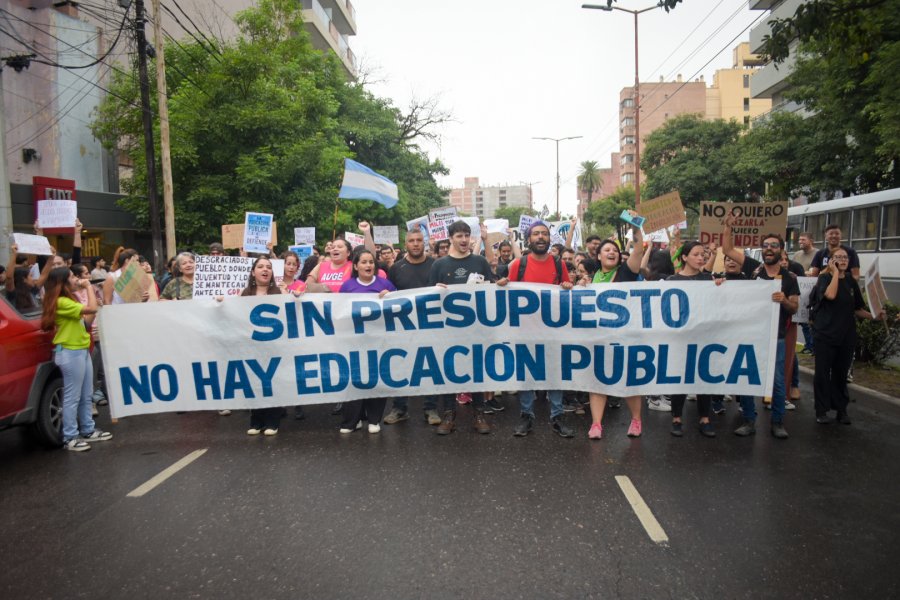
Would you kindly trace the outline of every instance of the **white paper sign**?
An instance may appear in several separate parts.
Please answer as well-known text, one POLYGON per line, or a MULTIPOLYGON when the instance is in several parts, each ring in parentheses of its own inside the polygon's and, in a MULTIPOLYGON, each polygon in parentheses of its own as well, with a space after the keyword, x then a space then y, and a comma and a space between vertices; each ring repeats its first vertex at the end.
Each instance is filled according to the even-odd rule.
POLYGON ((214 256, 202 255, 195 258, 195 272, 193 290, 193 298, 240 295, 241 291, 247 286, 254 258, 235 256, 214 256))
POLYGON ((533 223, 539 220, 538 218, 523 214, 520 217, 518 228, 522 235, 524 236, 533 223))
POLYGON ((316 227, 300 227, 298 228, 294 228, 295 245, 315 245, 316 241, 315 234, 316 236, 316 227))
POLYGON ((272 240, 273 224, 273 215, 260 213, 247 212, 245 215, 245 224, 243 248, 245 252, 260 253, 269 253, 267 246, 272 240))
POLYGON ((808 305, 811 292, 815 288, 818 278, 814 277, 798 277, 797 279, 800 290, 800 297, 798 310, 792 318, 793 322, 798 323, 809 323, 809 307, 808 305))
POLYGON ((454 222, 458 217, 458 213, 457 208, 453 206, 449 206, 436 209, 429 211, 429 222, 443 221, 454 222))
POLYGON ((509 223, 507 219, 485 219, 484 223, 489 234, 494 233, 499 233, 505 235, 508 233, 509 223))
POLYGON ((645 242, 654 243, 669 243, 669 237, 666 229, 661 229, 646 235, 644 239, 645 242))
POLYGON ((73 200, 42 200, 37 202, 38 222, 38 226, 42 229, 74 228, 77 217, 77 202, 73 200))
POLYGON ((449 239, 447 228, 449 224, 447 221, 430 221, 428 224, 428 238, 433 241, 439 241, 449 239))
POLYGON ((353 248, 358 247, 356 246, 364 245, 365 239, 363 235, 349 232, 345 232, 344 239, 350 243, 353 248))
POLYGON ((395 225, 391 225, 387 226, 373 226, 373 235, 375 243, 384 244, 399 244, 399 228, 395 225))
POLYGON ((48 240, 45 236, 39 236, 30 234, 16 233, 12 233, 12 243, 18 247, 17 252, 20 254, 26 254, 50 256, 53 252, 48 240))

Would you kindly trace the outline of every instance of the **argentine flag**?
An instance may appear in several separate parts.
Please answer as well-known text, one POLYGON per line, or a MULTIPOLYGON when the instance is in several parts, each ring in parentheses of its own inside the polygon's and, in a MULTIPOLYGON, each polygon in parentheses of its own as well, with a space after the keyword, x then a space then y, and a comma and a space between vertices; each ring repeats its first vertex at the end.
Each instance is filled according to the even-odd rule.
POLYGON ((393 208, 397 204, 399 199, 397 185, 392 181, 359 163, 347 158, 345 162, 345 168, 342 186, 337 197, 344 199, 360 199, 373 200, 388 208, 393 208))

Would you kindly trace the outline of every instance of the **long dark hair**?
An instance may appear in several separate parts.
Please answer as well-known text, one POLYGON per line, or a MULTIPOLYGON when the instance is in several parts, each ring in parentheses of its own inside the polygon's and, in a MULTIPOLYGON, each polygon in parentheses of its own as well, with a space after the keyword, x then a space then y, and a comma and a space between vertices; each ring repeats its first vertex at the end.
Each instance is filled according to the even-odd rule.
MULTIPOLYGON (((242 292, 240 296, 254 296, 257 292, 257 284, 254 273, 256 267, 261 260, 269 261, 271 266, 271 259, 268 257, 258 257, 253 263, 250 272, 247 285, 242 292)), ((267 288, 267 295, 280 294, 281 292, 275 282, 274 272, 272 278, 270 281, 267 288)))
POLYGON ((30 310, 37 307, 32 291, 33 288, 26 281, 30 273, 30 269, 26 267, 16 267, 13 272, 14 292, 14 304, 18 310, 30 310))
POLYGON ((300 272, 296 279, 305 282, 307 278, 313 269, 318 265, 320 260, 319 256, 311 255, 304 261, 300 272))
POLYGON ((377 269, 377 261, 375 258, 374 253, 367 249, 362 249, 354 252, 352 264, 352 277, 358 277, 358 273, 357 266, 362 256, 367 254, 371 256, 375 265, 375 270, 372 275, 377 278, 378 274, 377 269))
POLYGON ((669 252, 658 249, 653 249, 648 261, 646 279, 649 281, 654 281, 666 279, 667 277, 675 274, 675 269, 669 252))
POLYGON ((55 322, 58 305, 58 298, 65 297, 77 302, 72 291, 69 286, 69 278, 72 272, 68 267, 59 267, 51 270, 44 284, 44 295, 41 324, 44 330, 50 331, 55 328, 55 322))

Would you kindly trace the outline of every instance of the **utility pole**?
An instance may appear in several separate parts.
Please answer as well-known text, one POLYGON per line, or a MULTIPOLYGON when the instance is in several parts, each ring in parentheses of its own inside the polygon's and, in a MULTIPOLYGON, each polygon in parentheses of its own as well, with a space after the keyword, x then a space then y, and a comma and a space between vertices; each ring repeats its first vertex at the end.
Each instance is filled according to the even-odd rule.
POLYGON ((153 252, 153 267, 156 272, 161 272, 164 266, 157 187, 155 163, 155 151, 153 139, 153 129, 147 61, 147 42, 145 34, 144 0, 135 0, 135 30, 137 42, 139 77, 146 157, 149 212, 153 252))
MULTIPOLYGON (((8 176, 6 155, 4 110, 3 93, 3 83, 2 70, 0 70, 0 264, 6 266, 9 262, 10 236, 13 231, 13 223, 10 188, 8 176)), ((7 277, 12 277, 14 273, 7 273, 7 277)))
POLYGON ((162 175, 163 179, 163 191, 165 226, 165 243, 166 257, 171 258, 175 256, 176 248, 173 190, 169 128, 169 121, 165 72, 164 41, 162 31, 162 18, 160 10, 160 0, 152 0, 154 19, 154 38, 156 53, 156 67, 158 102, 158 109, 160 124, 162 175))
POLYGON ((569 137, 561 138, 539 137, 534 137, 531 139, 554 141, 556 145, 556 214, 558 219, 561 219, 560 208, 560 201, 559 197, 560 185, 559 160, 559 143, 562 141, 582 138, 584 136, 571 136, 569 137))

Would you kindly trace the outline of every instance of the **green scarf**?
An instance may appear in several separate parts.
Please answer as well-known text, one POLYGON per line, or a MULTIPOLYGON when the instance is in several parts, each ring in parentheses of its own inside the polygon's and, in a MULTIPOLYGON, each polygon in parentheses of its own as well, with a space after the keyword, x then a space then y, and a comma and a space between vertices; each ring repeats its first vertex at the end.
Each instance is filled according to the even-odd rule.
POLYGON ((611 283, 616 275, 618 267, 613 270, 608 272, 604 272, 600 270, 596 272, 592 282, 595 283, 611 283))

